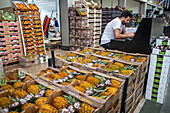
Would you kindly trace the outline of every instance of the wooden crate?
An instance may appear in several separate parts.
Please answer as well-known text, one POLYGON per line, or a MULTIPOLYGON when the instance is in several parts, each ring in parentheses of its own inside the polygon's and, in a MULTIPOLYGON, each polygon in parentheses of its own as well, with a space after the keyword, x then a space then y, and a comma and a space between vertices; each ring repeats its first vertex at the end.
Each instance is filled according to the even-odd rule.
POLYGON ((127 99, 126 101, 125 99, 125 103, 126 104, 122 105, 122 112, 129 113, 131 113, 133 109, 134 111, 136 107, 139 102, 141 97, 142 97, 143 93, 144 80, 146 79, 143 79, 138 85, 138 86, 135 90, 133 94, 128 98, 127 99))
MULTIPOLYGON (((116 80, 120 82, 120 86, 119 86, 117 94, 115 96, 113 95, 108 96, 105 100, 103 100, 89 96, 86 96, 90 98, 95 102, 99 104, 103 105, 104 109, 105 109, 104 112, 108 111, 109 110, 113 110, 112 107, 113 106, 115 105, 114 109, 115 108, 119 107, 118 108, 118 109, 121 108, 122 97, 124 84, 124 80, 114 77, 108 76, 105 74, 97 72, 94 71, 92 74, 87 75, 85 79, 83 80, 86 81, 88 80, 86 79, 90 76, 98 75, 99 76, 104 77, 108 79, 112 79, 116 80)), ((77 93, 81 95, 85 95, 85 94, 73 88, 74 87, 79 85, 80 83, 76 81, 77 82, 75 82, 72 84, 65 87, 67 87, 66 90, 68 90, 68 89, 72 92, 73 92, 77 93)))
MULTIPOLYGON (((78 73, 84 74, 84 76, 90 75, 89 74, 90 72, 84 70, 83 72, 83 70, 79 70, 79 69, 72 66, 66 66, 68 67, 64 67, 59 70, 58 70, 51 68, 47 68, 53 71, 53 75, 54 74, 58 74, 58 73, 67 71, 68 70, 73 70, 77 72, 78 73)), ((43 80, 56 86, 60 88, 64 87, 67 85, 62 85, 57 82, 55 82, 57 81, 53 79, 52 81, 46 78, 46 77, 50 77, 52 74, 52 73, 47 73, 43 75, 40 75, 39 78, 43 80)), ((74 82, 70 82, 72 83, 68 83, 70 84, 74 84, 74 82)), ((76 79, 76 77, 75 75, 73 79, 76 79)), ((40 71, 43 72, 43 71, 44 70, 40 71)), ((72 79, 67 79, 70 80, 72 79)))
MULTIPOLYGON (((119 59, 124 60, 121 58, 127 55, 135 56, 135 58, 140 57, 145 57, 146 58, 146 62, 143 61, 142 72, 143 73, 145 73, 146 74, 148 70, 149 59, 149 55, 136 53, 129 53, 116 50, 109 50, 109 49, 102 51, 98 52, 98 55, 100 55, 104 57, 107 57, 114 60, 115 59, 119 59), (102 54, 106 52, 110 52, 116 54, 114 53, 122 54, 122 56, 121 57, 111 58, 111 56, 107 55, 109 56, 103 56, 102 54)), ((131 61, 129 62, 133 63, 136 61, 131 61)), ((140 80, 144 79, 142 77, 141 76, 140 80)))
POLYGON ((70 52, 66 52, 64 56, 61 56, 58 54, 55 55, 55 64, 58 68, 59 67, 65 66, 72 65, 72 62, 70 62, 66 60, 61 58, 62 57, 68 57, 70 53, 77 54, 75 55, 84 57, 86 56, 84 54, 76 53, 78 52, 68 51, 70 52))

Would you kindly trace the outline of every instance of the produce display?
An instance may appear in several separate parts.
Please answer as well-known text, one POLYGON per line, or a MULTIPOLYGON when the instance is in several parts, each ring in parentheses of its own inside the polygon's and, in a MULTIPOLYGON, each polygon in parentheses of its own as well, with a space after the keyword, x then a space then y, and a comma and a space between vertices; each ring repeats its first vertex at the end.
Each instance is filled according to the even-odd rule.
MULTIPOLYGON (((46 103, 51 93, 52 94, 53 92, 54 91, 46 87, 35 81, 28 81, 25 85, 29 86, 26 88, 25 86, 20 89, 16 89, 13 94, 12 96, 12 94, 4 96, 0 97, 0 105, 4 111, 9 112, 21 112, 25 110, 27 110, 25 109, 31 106, 35 106, 35 108, 37 108, 44 104, 45 103, 46 103), (4 101, 5 98, 5 103, 4 101)), ((5 95, 5 93, 3 94, 5 95)))
POLYGON ((88 55, 88 54, 92 54, 96 53, 96 54, 103 50, 103 49, 98 48, 100 49, 96 48, 89 47, 91 48, 88 47, 85 47, 82 51, 78 50, 76 50, 77 52, 88 55))
POLYGON ((20 16, 21 20, 22 28, 21 32, 23 33, 22 37, 24 40, 24 51, 25 55, 36 55, 45 54, 44 46, 44 42, 42 32, 41 23, 39 18, 36 18, 39 16, 20 16))
POLYGON ((2 58, 3 64, 7 64, 18 61, 18 56, 22 55, 21 46, 21 42, 19 30, 19 23, 17 22, 11 22, 5 21, 1 21, 0 24, 0 57, 2 58))
POLYGON ((102 100, 107 98, 108 97, 113 94, 115 96, 117 94, 119 87, 121 83, 119 81, 112 79, 103 77, 96 75, 92 75, 94 76, 90 76, 86 78, 86 80, 79 83, 75 86, 74 87, 74 88, 83 93, 86 95, 91 96, 95 98, 102 99, 102 100))
POLYGON ((64 55, 66 56, 55 55, 58 56, 60 58, 61 58, 69 62, 72 62, 83 59, 86 57, 84 56, 70 52, 69 52, 64 55))
POLYGON ((105 50, 103 51, 97 52, 96 54, 101 56, 105 56, 111 58, 116 58, 126 61, 137 62, 141 62, 139 63, 143 62, 147 62, 147 56, 143 56, 143 57, 139 55, 140 56, 136 55, 131 54, 133 55, 131 55, 124 52, 117 52, 113 50, 114 51, 110 50, 105 50))
POLYGON ((38 11, 40 9, 34 4, 28 4, 30 10, 33 11, 38 11))
POLYGON ((8 90, 9 92, 14 93, 15 91, 23 86, 24 82, 28 81, 33 79, 33 77, 29 75, 29 74, 24 71, 19 69, 20 70, 13 70, 12 72, 6 73, 6 75, 1 77, 0 84, 0 89, 3 91, 8 90))
POLYGON ((47 70, 43 72, 43 74, 41 73, 37 76, 42 75, 44 75, 39 77, 46 80, 47 80, 47 79, 52 82, 56 84, 64 85, 68 85, 72 83, 76 80, 80 82, 85 79, 85 77, 87 73, 85 73, 78 71, 74 70, 71 68, 68 68, 64 69, 60 71, 56 72, 58 71, 54 72, 53 70, 47 69, 47 70))
POLYGON ((84 64, 91 67, 100 67, 98 66, 102 65, 106 66, 109 62, 110 61, 106 59, 102 59, 94 56, 90 56, 90 57, 83 60, 83 59, 78 60, 77 62, 80 62, 78 63, 84 64))
POLYGON ((61 90, 53 93, 52 92, 53 97, 51 101, 47 104, 42 105, 38 110, 38 113, 41 112, 41 113, 54 112, 58 113, 68 112, 77 113, 75 112, 82 113, 91 113, 96 111, 96 108, 91 106, 92 105, 87 104, 80 100, 72 96, 67 94, 68 93, 65 93, 61 90))
POLYGON ((114 62, 112 63, 111 63, 103 68, 105 70, 109 72, 119 73, 125 75, 129 75, 136 72, 137 69, 133 66, 125 64, 118 62, 114 62))

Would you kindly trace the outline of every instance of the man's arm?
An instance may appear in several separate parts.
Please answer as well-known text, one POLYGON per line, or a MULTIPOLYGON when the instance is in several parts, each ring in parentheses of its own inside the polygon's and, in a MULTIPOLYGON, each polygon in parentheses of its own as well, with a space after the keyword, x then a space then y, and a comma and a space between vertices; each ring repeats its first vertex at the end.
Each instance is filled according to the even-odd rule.
POLYGON ((131 34, 135 34, 136 33, 132 33, 126 32, 126 28, 123 28, 123 32, 122 30, 123 34, 127 35, 131 34))
POLYGON ((125 38, 133 38, 134 36, 134 34, 132 33, 124 34, 120 34, 120 29, 116 29, 115 28, 114 33, 116 39, 125 38))

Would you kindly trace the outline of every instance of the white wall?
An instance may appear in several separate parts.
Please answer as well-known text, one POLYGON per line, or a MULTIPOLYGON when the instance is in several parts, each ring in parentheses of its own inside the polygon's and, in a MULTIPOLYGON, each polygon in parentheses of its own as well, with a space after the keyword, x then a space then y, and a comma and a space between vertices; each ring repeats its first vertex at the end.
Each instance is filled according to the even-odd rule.
POLYGON ((147 5, 147 9, 152 9, 152 6, 151 5, 147 5))
POLYGON ((133 13, 139 13, 140 7, 140 2, 139 2, 132 0, 127 0, 126 3, 126 9, 134 10, 133 11, 133 13))
POLYGON ((103 7, 107 7, 111 8, 111 2, 113 2, 113 8, 115 8, 118 4, 118 0, 103 0, 102 3, 103 7))
POLYGON ((10 7, 10 0, 0 0, 0 8, 9 7, 10 7))

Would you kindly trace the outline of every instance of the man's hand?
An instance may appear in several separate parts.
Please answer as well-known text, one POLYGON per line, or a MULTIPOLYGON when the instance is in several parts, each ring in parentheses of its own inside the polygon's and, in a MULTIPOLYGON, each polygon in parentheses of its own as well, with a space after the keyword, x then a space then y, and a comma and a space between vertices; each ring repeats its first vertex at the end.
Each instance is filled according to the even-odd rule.
POLYGON ((128 34, 129 38, 133 38, 135 34, 129 34, 129 36, 128 34))

